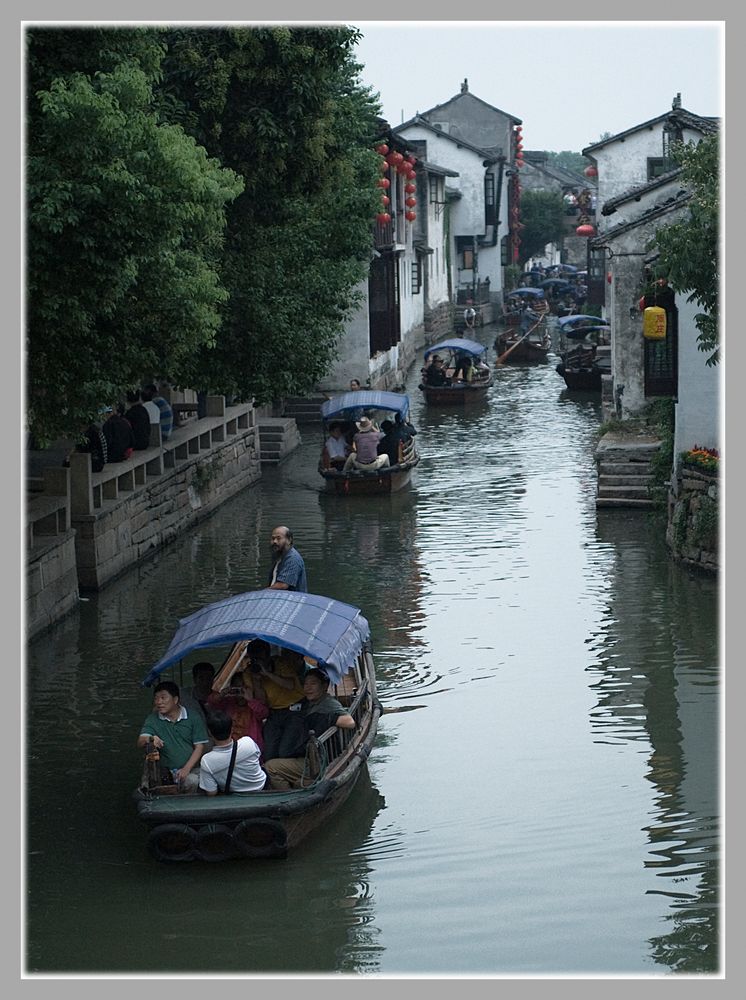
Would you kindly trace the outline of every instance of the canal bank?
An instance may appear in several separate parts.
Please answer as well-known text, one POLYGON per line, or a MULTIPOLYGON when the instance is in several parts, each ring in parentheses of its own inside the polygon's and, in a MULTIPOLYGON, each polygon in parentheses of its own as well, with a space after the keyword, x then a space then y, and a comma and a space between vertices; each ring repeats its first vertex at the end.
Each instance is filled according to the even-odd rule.
POLYGON ((310 429, 300 447, 204 520, 109 584, 28 646, 27 959, 32 971, 133 973, 554 976, 579 974, 650 976, 713 972, 719 964, 719 697, 717 584, 670 561, 664 539, 665 514, 595 508, 598 401, 569 394, 550 364, 501 368, 486 405, 466 414, 423 407, 416 368, 406 381, 422 457, 408 494, 381 500, 327 496, 317 470, 319 441, 310 429), (134 742, 151 700, 139 680, 164 651, 177 620, 215 599, 266 584, 269 533, 277 522, 291 526, 313 590, 359 605, 370 622, 379 693, 385 707, 411 710, 384 714, 368 767, 370 782, 356 790, 331 839, 319 836, 288 862, 230 866, 231 893, 218 889, 215 866, 163 866, 148 857, 130 797, 142 763, 134 742), (205 928, 217 912, 230 933, 205 940, 205 928), (142 899, 159 897, 158 921, 142 921, 142 899))

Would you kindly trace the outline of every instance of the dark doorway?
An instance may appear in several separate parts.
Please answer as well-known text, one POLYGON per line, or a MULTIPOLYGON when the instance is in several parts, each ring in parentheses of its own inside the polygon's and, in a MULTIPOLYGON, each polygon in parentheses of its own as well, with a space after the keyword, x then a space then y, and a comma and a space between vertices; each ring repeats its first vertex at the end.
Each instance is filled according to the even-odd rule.
POLYGON ((371 357, 380 351, 386 351, 400 341, 399 279, 397 258, 392 254, 383 254, 372 261, 369 273, 369 301, 370 353, 371 357))

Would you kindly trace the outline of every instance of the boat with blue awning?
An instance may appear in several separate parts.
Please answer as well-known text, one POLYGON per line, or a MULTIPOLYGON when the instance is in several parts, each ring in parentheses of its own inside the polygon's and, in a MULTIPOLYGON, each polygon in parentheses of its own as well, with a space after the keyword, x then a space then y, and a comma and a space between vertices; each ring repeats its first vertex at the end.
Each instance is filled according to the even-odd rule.
POLYGON ((419 386, 428 405, 456 405, 461 406, 485 400, 493 380, 490 368, 484 361, 486 346, 471 339, 454 337, 441 341, 425 350, 425 365, 422 369, 422 380, 419 386))
POLYGON ((148 827, 148 846, 155 857, 162 861, 213 860, 260 857, 283 857, 341 806, 352 790, 372 748, 382 707, 377 697, 369 627, 359 608, 324 596, 292 591, 263 589, 236 595, 209 605, 180 620, 167 650, 141 681, 147 688, 178 668, 181 673, 191 657, 204 658, 204 650, 218 651, 223 661, 213 681, 213 690, 220 693, 247 655, 248 642, 262 638, 278 652, 291 649, 328 674, 331 693, 355 720, 355 729, 332 728, 309 737, 305 762, 310 781, 302 788, 211 796, 177 793, 176 785, 164 783, 165 774, 147 754, 141 781, 135 792, 138 818, 148 827))
POLYGON ((323 441, 318 470, 325 481, 328 491, 341 495, 387 495, 401 490, 410 483, 412 471, 420 461, 414 438, 416 432, 409 422, 410 401, 407 394, 376 390, 358 390, 343 393, 326 400, 321 407, 323 441), (391 421, 397 441, 388 464, 376 469, 368 469, 351 466, 346 461, 351 449, 354 436, 363 417, 373 422, 375 434, 386 419, 391 421), (340 439, 347 445, 338 457, 330 456, 326 443, 336 424, 341 430, 340 439))

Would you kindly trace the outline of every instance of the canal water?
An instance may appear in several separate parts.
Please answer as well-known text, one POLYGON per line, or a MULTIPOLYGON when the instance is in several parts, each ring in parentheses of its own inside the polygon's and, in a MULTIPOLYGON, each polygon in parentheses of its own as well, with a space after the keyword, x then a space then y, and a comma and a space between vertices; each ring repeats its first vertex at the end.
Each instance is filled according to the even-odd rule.
MULTIPOLYGON (((418 365, 407 378, 421 459, 410 490, 387 499, 329 497, 317 472, 320 426, 302 426, 303 445, 278 468, 265 467, 260 485, 241 494, 161 553, 81 604, 79 610, 30 645, 27 655, 26 851, 26 968, 31 973, 503 976, 641 976, 715 972, 719 967, 719 755, 718 586, 677 567, 668 558, 659 514, 595 509, 594 447, 600 419, 598 398, 568 394, 551 358, 547 365, 502 367, 486 403, 469 410, 425 409, 418 390, 418 365), (152 700, 138 682, 166 648, 178 619, 212 600, 265 585, 271 527, 288 523, 305 559, 310 589, 360 606, 371 624, 380 697, 386 709, 365 778, 323 834, 316 834, 285 861, 165 865, 150 859, 130 795, 142 767, 135 739, 152 700)), ((491 347, 494 331, 487 327, 476 334, 491 347)))

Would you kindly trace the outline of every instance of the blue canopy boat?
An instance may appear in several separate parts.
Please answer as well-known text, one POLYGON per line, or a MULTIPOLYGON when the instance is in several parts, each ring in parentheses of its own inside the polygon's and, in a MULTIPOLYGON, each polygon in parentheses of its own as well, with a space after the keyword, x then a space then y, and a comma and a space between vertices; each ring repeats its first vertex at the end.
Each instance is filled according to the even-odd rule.
POLYGON ((560 349, 560 362, 555 369, 562 377, 569 390, 601 391, 602 386, 602 376, 610 373, 610 359, 608 350, 599 351, 598 348, 609 348, 611 331, 609 325, 597 317, 585 314, 574 314, 558 319, 562 342, 560 349))
POLYGON ((492 372, 482 359, 487 347, 477 342, 464 338, 450 338, 429 347, 424 354, 425 360, 434 359, 442 354, 444 381, 440 384, 436 384, 436 377, 430 366, 422 367, 422 381, 419 386, 428 405, 463 405, 484 400, 492 383, 492 372))
POLYGON ((355 730, 334 728, 309 737, 306 759, 311 783, 297 789, 210 796, 199 794, 176 794, 176 785, 164 784, 158 766, 146 758, 141 783, 135 793, 138 817, 149 827, 148 846, 156 858, 163 861, 216 861, 236 858, 281 857, 333 814, 350 794, 372 748, 382 707, 377 697, 368 623, 358 608, 327 597, 292 591, 264 589, 236 595, 209 605, 181 620, 166 652, 141 681, 144 687, 154 685, 164 672, 197 651, 230 647, 213 683, 213 690, 220 692, 245 657, 248 642, 258 637, 280 648, 300 653, 330 676, 330 690, 357 722, 355 730))
MULTIPOLYGON (((399 445, 398 461, 374 470, 353 468, 344 469, 344 461, 330 459, 323 444, 318 468, 327 485, 328 491, 343 495, 375 495, 388 494, 399 491, 409 484, 413 468, 420 462, 413 435, 404 434, 399 445)), ((409 397, 405 394, 373 390, 359 390, 346 392, 325 401, 321 407, 324 444, 329 435, 331 426, 335 421, 342 425, 343 434, 350 445, 356 429, 355 423, 364 415, 379 425, 384 417, 393 417, 403 425, 407 425, 410 404, 409 397)))

